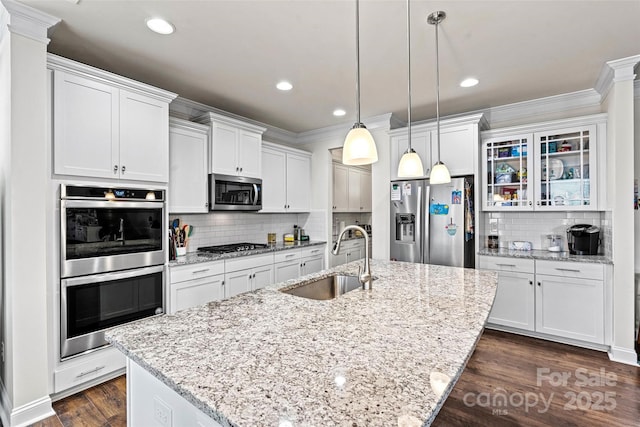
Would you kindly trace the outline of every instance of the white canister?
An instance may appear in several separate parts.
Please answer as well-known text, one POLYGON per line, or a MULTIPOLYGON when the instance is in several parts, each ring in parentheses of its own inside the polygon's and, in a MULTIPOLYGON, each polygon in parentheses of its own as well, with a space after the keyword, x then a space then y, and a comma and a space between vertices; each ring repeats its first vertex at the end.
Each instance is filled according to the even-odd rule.
POLYGON ((340 221, 339 224, 339 231, 338 235, 342 234, 343 230, 346 228, 346 224, 345 221, 340 221))

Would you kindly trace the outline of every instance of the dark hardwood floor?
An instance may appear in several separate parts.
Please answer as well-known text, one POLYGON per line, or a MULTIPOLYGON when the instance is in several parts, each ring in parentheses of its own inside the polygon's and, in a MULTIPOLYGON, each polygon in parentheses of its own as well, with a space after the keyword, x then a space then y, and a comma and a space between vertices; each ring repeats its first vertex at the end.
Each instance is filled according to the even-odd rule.
MULTIPOLYGON (((432 426, 489 426, 493 427, 512 426, 626 426, 640 426, 640 368, 611 362, 605 353, 494 331, 486 330, 465 370, 432 426)), ((126 382, 124 376, 54 403, 55 416, 33 426, 38 427, 100 426, 107 427, 126 426, 126 382)))

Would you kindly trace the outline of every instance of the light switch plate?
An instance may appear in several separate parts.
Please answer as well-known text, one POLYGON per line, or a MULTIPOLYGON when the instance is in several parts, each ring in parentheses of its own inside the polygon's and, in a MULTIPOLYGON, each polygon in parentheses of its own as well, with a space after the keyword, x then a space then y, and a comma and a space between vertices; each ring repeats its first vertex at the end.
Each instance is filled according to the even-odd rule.
POLYGON ((496 218, 490 218, 489 221, 490 229, 490 233, 498 233, 498 219, 496 218))

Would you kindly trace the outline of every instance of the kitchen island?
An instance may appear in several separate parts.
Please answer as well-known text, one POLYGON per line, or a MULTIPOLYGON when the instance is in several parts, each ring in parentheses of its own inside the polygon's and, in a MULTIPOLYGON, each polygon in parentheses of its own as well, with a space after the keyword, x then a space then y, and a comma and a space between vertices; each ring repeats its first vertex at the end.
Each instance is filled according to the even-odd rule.
POLYGON ((213 420, 223 426, 391 425, 416 426, 431 423, 463 369, 481 334, 495 296, 497 277, 494 272, 429 265, 372 260, 372 274, 376 279, 370 292, 357 289, 329 301, 318 301, 285 294, 281 290, 303 285, 313 279, 336 273, 356 274, 361 262, 354 262, 225 300, 137 322, 107 331, 107 339, 128 357, 128 423, 134 427, 136 416, 158 419, 158 425, 173 425, 166 420, 185 410, 172 409, 166 398, 151 398, 153 387, 136 383, 139 371, 176 394, 198 414, 208 416, 207 420, 198 419, 201 425, 216 425, 213 420))

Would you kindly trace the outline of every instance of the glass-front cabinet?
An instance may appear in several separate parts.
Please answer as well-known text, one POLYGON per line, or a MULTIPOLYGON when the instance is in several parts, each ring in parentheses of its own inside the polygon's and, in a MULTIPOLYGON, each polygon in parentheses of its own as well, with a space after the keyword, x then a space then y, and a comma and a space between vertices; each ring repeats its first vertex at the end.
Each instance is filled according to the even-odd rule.
POLYGON ((506 208, 510 210, 516 210, 531 209, 533 196, 529 186, 529 160, 531 156, 532 140, 533 134, 524 134, 505 137, 491 138, 483 142, 483 162, 485 169, 486 183, 484 193, 483 207, 487 210, 500 209, 506 208))
POLYGON ((482 133, 483 143, 482 180, 483 211, 533 210, 540 211, 555 211, 598 210, 601 204, 598 198, 599 181, 604 179, 598 171, 598 162, 604 162, 606 130, 606 114, 486 131, 482 133))
POLYGON ((536 171, 536 206, 552 209, 569 210, 592 208, 591 187, 591 150, 590 143, 591 135, 595 135, 595 126, 590 126, 578 129, 567 129, 536 134, 536 141, 538 164, 536 171))

